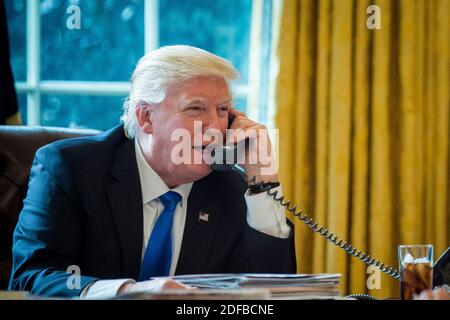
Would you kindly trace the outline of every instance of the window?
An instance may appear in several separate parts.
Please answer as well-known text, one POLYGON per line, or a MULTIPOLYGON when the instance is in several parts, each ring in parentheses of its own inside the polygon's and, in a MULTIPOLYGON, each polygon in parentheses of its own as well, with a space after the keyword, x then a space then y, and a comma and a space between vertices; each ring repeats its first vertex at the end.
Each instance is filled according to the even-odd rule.
POLYGON ((144 53, 161 46, 175 44, 188 44, 208 50, 231 61, 241 73, 241 79, 235 83, 233 89, 236 107, 247 112, 254 120, 265 121, 267 105, 258 101, 266 101, 268 62, 270 49, 270 23, 272 0, 217 0, 213 1, 197 0, 114 0, 97 1, 87 0, 73 1, 53 0, 17 0, 5 2, 7 12, 12 64, 19 100, 19 109, 25 124, 73 127, 85 127, 105 130, 119 123, 123 100, 129 92, 128 80, 138 60, 144 53), (67 13, 67 8, 73 4, 79 6, 81 19, 80 29, 69 29, 66 23, 72 12, 67 13))

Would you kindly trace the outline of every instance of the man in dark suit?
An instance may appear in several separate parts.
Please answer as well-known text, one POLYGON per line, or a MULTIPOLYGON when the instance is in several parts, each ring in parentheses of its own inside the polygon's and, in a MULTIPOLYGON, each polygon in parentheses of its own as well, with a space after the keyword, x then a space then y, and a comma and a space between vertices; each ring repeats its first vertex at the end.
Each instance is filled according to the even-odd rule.
MULTIPOLYGON (((166 278, 154 280, 156 276, 203 273, 252 272, 293 273, 295 269, 292 229, 287 223, 282 207, 263 191, 274 187, 281 193, 277 173, 267 169, 271 164, 247 161, 242 164, 253 185, 249 187, 237 173, 213 171, 207 162, 174 162, 178 143, 171 138, 176 129, 190 133, 190 147, 181 152, 190 159, 203 154, 207 143, 194 137, 212 129, 223 134, 229 125, 229 115, 233 116, 232 129, 241 129, 244 134, 240 139, 248 138, 254 141, 268 134, 263 126, 248 119, 245 114, 233 109, 228 81, 237 76, 237 72, 227 61, 200 49, 186 46, 172 46, 153 51, 140 60, 133 74, 130 94, 122 119, 124 124, 97 136, 64 140, 45 146, 37 151, 31 171, 28 193, 14 234, 13 265, 10 288, 50 296, 68 296, 105 297, 133 291, 186 287, 166 278)), ((251 142, 247 156, 256 150, 251 142)), ((271 154, 270 142, 266 146, 271 154)))

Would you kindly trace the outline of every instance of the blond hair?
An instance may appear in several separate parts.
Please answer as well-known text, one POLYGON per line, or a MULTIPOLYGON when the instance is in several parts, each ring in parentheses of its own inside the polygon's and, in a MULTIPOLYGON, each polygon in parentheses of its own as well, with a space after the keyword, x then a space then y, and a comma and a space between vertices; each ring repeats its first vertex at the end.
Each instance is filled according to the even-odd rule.
POLYGON ((239 73, 230 62, 218 56, 204 50, 195 47, 184 45, 177 45, 163 47, 148 53, 140 59, 132 75, 130 94, 125 100, 123 107, 124 111, 121 119, 128 137, 132 138, 136 135, 137 123, 135 113, 137 105, 142 103, 155 104, 162 102, 166 97, 167 89, 172 85, 199 76, 218 76, 224 78, 228 85, 230 81, 239 77, 239 73))

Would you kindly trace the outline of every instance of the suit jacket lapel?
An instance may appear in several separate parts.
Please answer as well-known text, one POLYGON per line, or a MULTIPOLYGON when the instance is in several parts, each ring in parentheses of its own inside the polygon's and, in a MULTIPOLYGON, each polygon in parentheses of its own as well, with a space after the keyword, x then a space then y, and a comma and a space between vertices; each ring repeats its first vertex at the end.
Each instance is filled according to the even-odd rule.
POLYGON ((142 251, 143 233, 143 210, 141 189, 139 175, 136 160, 133 140, 126 140, 118 149, 111 170, 111 174, 115 177, 116 181, 111 184, 107 190, 108 197, 112 214, 117 230, 122 248, 124 263, 123 276, 137 279, 139 275, 142 251))
POLYGON ((182 244, 176 270, 176 274, 190 274, 203 272, 207 257, 210 251, 216 229, 219 225, 220 215, 217 204, 218 203, 217 194, 208 183, 208 178, 193 184, 188 200, 187 212, 182 244), (204 214, 202 220, 200 217, 201 212, 207 214, 207 219, 204 214))

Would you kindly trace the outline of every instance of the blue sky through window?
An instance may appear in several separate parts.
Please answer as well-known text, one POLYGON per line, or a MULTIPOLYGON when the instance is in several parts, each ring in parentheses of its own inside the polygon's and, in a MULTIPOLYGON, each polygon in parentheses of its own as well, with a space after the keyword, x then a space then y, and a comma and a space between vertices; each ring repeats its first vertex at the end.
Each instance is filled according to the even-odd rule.
MULTIPOLYGON (((40 68, 39 81, 59 81, 69 85, 73 81, 128 82, 137 61, 144 53, 145 32, 154 32, 145 29, 144 16, 146 0, 107 0, 103 1, 81 0, 77 1, 57 0, 41 0, 39 4, 40 24, 40 51, 39 58, 40 68), (65 12, 70 4, 76 4, 80 7, 81 17, 81 30, 67 28, 66 22, 70 14, 65 12)), ((248 85, 250 35, 252 0, 217 0, 213 1, 195 0, 158 0, 158 37, 159 46, 175 44, 187 44, 197 46, 219 55, 231 61, 240 72, 242 77, 239 83, 244 86, 248 85)), ((118 124, 123 100, 125 94, 104 95, 76 94, 46 91, 40 93, 40 111, 38 123, 44 125, 97 128, 104 130, 118 124)), ((16 82, 26 83, 27 79, 27 13, 28 1, 23 0, 5 1, 11 49, 11 62, 16 82)), ((26 121, 26 95, 31 89, 23 89, 19 93, 19 101, 22 118, 26 121)), ((245 96, 239 96, 234 103, 240 110, 245 110, 247 101, 245 96)))

